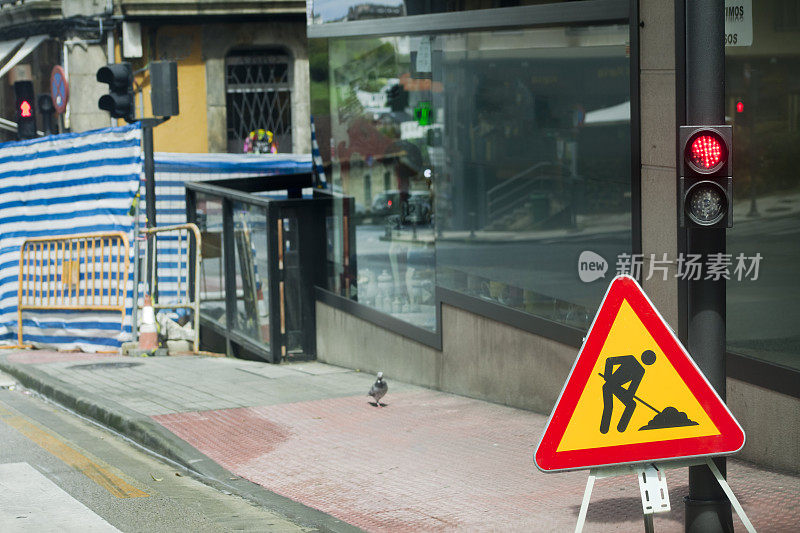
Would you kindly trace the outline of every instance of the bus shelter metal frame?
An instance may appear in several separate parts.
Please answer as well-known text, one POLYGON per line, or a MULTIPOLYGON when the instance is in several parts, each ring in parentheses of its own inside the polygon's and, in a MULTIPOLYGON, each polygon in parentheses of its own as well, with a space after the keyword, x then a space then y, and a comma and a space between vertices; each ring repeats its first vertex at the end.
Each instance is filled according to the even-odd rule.
MULTIPOLYGON (((197 224, 197 194, 220 200, 222 205, 222 225, 221 240, 225 303, 225 323, 222 324, 199 309, 200 325, 204 338, 209 332, 224 340, 226 354, 230 356, 253 356, 272 363, 279 363, 285 359, 300 360, 314 359, 316 354, 315 289, 326 275, 325 238, 326 217, 332 213, 333 197, 315 190, 312 197, 302 197, 302 189, 313 186, 311 173, 296 174, 186 183, 186 212, 188 221, 197 224), (269 343, 251 337, 237 330, 236 254, 234 208, 235 203, 260 207, 266 211, 267 265, 267 288, 269 315, 269 343), (288 284, 296 284, 292 289, 297 296, 300 328, 298 342, 302 349, 293 353, 289 352, 290 331, 287 326, 288 284), (297 246, 289 257, 283 233, 283 223, 287 218, 296 222, 297 246), (277 191, 282 197, 259 195, 253 193, 277 191)), ((200 269, 199 264, 190 269, 190 285, 194 284, 200 269)))

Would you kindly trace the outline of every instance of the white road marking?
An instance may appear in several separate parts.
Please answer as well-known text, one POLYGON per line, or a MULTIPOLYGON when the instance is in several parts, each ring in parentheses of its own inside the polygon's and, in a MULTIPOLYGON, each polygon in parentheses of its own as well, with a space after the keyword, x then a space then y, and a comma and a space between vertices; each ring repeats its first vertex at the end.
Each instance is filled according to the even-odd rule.
POLYGON ((58 533, 85 532, 119 532, 116 528, 67 493, 27 463, 0 464, 0 528, 4 532, 58 533))

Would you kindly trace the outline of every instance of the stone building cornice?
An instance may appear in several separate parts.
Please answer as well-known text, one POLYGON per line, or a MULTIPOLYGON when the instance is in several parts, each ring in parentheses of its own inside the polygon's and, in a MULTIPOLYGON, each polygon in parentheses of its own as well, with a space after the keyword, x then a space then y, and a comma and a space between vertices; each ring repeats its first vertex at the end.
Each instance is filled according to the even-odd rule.
MULTIPOLYGON (((115 19, 145 20, 151 18, 218 17, 253 17, 277 15, 305 15, 306 1, 297 0, 113 0, 113 14, 115 19)), ((65 16, 65 2, 79 0, 0 0, 0 40, 15 38, 36 34, 57 32, 71 26, 85 26, 88 20, 100 17, 109 20, 111 13, 98 13, 92 16, 89 12, 82 16, 65 16)), ((106 3, 86 0, 88 11, 96 10, 102 11, 106 3)), ((73 5, 66 11, 71 11, 80 6, 73 5)))
POLYGON ((37 22, 53 21, 62 19, 63 17, 61 0, 0 0, 0 28, 7 28, 37 22))
POLYGON ((116 0, 115 4, 120 13, 127 18, 205 16, 277 15, 284 14, 306 14, 306 1, 290 0, 196 0, 116 0))

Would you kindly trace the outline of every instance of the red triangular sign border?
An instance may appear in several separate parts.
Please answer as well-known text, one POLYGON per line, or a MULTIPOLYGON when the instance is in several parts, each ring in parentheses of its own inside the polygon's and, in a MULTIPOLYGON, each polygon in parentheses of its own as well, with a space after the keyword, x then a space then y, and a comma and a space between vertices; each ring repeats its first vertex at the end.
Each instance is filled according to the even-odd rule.
POLYGON ((627 276, 618 276, 612 281, 551 415, 534 456, 536 467, 545 472, 582 469, 621 464, 651 462, 736 453, 744 446, 745 433, 725 404, 710 384, 634 278, 627 276), (609 334, 623 301, 627 302, 699 402, 719 431, 719 435, 564 451, 558 453, 557 449, 609 334))

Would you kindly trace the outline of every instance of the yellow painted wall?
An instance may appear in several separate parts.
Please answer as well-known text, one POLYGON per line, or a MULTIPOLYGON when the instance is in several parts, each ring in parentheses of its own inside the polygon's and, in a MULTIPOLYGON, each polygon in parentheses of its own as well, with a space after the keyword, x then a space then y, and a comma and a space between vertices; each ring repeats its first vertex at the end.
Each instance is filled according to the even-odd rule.
MULTIPOLYGON (((208 143, 206 105, 206 72, 202 54, 201 26, 163 26, 156 28, 152 28, 147 32, 143 30, 143 42, 146 56, 154 61, 168 60, 177 62, 178 78, 179 114, 154 129, 154 145, 155 151, 167 152, 208 153, 208 143), (151 41, 155 43, 154 51, 149 50, 151 41)), ((151 92, 148 71, 136 75, 135 82, 137 86, 141 86, 144 99, 144 115, 139 106, 141 97, 137 94, 137 103, 136 116, 153 117, 150 98, 151 92)), ((142 68, 147 60, 143 58, 141 65, 134 62, 134 70, 142 68)), ((119 45, 117 53, 119 61, 119 45)))
MULTIPOLYGON (((180 114, 155 129, 154 138, 155 151, 169 152, 208 153, 208 143, 206 107, 206 73, 202 53, 201 26, 183 27, 171 26, 158 28, 159 42, 164 34, 191 41, 188 57, 182 54, 173 57, 174 50, 156 50, 156 57, 177 60, 178 78, 179 106, 180 114)), ((145 108, 149 114, 151 107, 149 86, 145 90, 145 108)))

